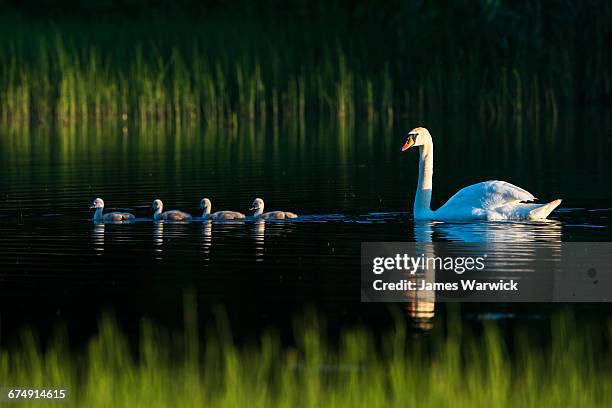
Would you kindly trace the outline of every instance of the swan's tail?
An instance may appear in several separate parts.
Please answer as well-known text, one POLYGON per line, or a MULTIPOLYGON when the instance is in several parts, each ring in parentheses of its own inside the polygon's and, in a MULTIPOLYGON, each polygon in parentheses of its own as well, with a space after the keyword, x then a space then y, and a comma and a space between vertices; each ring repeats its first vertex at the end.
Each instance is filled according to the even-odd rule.
POLYGON ((299 217, 295 214, 290 212, 285 212, 285 218, 296 218, 299 217))
POLYGON ((562 200, 560 198, 549 203, 540 206, 536 208, 529 211, 528 218, 532 220, 543 219, 547 218, 550 213, 557 207, 561 204, 562 200))

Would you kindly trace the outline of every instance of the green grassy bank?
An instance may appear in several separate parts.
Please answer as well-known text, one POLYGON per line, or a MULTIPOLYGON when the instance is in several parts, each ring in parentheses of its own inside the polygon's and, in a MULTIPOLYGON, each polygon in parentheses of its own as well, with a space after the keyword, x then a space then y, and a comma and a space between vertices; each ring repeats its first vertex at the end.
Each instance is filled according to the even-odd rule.
MULTIPOLYGON (((550 327, 541 326, 536 330, 519 329, 501 332, 495 324, 485 324, 483 333, 471 334, 456 324, 439 325, 432 335, 410 335, 402 324, 387 333, 375 336, 364 330, 345 331, 332 346, 326 338, 325 331, 315 320, 296 325, 296 347, 284 347, 274 333, 263 335, 260 341, 252 346, 234 345, 227 331, 221 330, 199 334, 190 324, 184 333, 170 335, 143 322, 137 354, 132 350, 112 319, 102 319, 98 332, 83 352, 70 352, 62 335, 43 352, 32 334, 23 335, 19 348, 0 351, 0 383, 7 386, 66 387, 70 393, 69 406, 89 407, 178 406, 222 406, 353 407, 357 406, 488 407, 532 406, 537 407, 576 407, 609 406, 612 401, 612 357, 609 347, 612 327, 578 325, 572 315, 564 314, 552 319, 550 327)), ((44 402, 34 401, 31 406, 46 406, 44 402)))

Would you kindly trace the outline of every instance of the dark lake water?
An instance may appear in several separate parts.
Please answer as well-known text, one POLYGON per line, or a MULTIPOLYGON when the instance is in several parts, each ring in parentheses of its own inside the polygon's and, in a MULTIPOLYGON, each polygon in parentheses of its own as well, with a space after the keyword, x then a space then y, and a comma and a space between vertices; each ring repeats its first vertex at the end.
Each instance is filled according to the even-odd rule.
MULTIPOLYGON (((366 241, 454 241, 475 242, 505 240, 525 242, 604 241, 612 240, 612 147, 609 115, 596 112, 562 116, 558 123, 523 119, 490 125, 450 119, 419 123, 404 121, 394 129, 364 125, 341 127, 334 123, 240 129, 236 131, 140 129, 1 130, 0 143, 0 335, 3 341, 26 324, 45 332, 62 320, 80 337, 93 332, 99 312, 113 309, 128 328, 137 328, 139 318, 148 315, 164 326, 181 327, 184 289, 195 290, 203 320, 220 304, 226 309, 236 332, 245 335, 265 326, 287 326, 295 314, 312 305, 337 326, 362 322, 374 326, 389 318, 386 305, 360 304, 360 243, 366 241), (399 151, 409 129, 420 124, 430 128, 436 148, 432 207, 437 207, 463 186, 489 179, 505 180, 529 190, 543 200, 564 199, 562 207, 551 215, 552 223, 489 223, 414 225, 411 213, 417 175, 418 154, 399 151), (199 201, 209 196, 215 210, 229 209, 246 212, 255 196, 266 200, 266 209, 294 211, 301 216, 293 222, 275 222, 175 223, 152 223, 150 206, 154 198, 163 199, 166 209, 180 209, 200 216, 199 201), (96 196, 105 199, 107 211, 120 209, 134 212, 139 219, 133 224, 93 225, 89 206, 96 196)), ((544 305, 483 304, 466 306, 466 315, 529 317, 548 309, 544 305)), ((589 309, 609 311, 605 305, 589 305, 589 309)))

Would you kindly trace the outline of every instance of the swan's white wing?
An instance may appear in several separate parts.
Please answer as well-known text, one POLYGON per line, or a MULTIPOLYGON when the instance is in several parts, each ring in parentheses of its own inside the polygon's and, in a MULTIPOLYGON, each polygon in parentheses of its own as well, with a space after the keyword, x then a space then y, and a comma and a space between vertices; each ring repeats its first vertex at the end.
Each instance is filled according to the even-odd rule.
POLYGON ((439 210, 451 211, 461 209, 474 208, 481 209, 486 211, 495 209, 510 204, 515 204, 519 202, 526 202, 535 200, 535 197, 527 191, 508 182, 494 180, 479 183, 466 187, 460 190, 447 201, 439 210))

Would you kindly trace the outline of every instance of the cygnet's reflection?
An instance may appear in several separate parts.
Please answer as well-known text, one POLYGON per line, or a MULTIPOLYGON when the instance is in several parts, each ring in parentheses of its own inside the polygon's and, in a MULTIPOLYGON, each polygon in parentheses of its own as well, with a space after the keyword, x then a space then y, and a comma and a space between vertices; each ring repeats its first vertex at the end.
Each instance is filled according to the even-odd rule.
POLYGON ((104 251, 105 229, 105 223, 94 223, 93 228, 93 234, 92 234, 94 250, 99 254, 104 251))
POLYGON ((157 254, 156 259, 162 259, 163 247, 164 226, 164 222, 160 221, 153 221, 153 234, 154 250, 157 254))
POLYGON ((255 243, 255 253, 256 261, 262 261, 263 259, 265 247, 265 236, 266 224, 265 226, 266 221, 262 219, 257 219, 253 225, 253 232, 255 243))
POLYGON ((207 261, 209 259, 211 246, 212 246, 212 220, 205 220, 202 224, 201 228, 202 240, 202 252, 206 257, 207 261))
POLYGON ((213 230, 215 237, 215 241, 219 241, 221 238, 221 244, 224 235, 242 235, 243 228, 246 223, 242 221, 226 220, 215 221, 211 219, 203 219, 201 226, 201 235, 202 239, 201 244, 201 251, 205 257, 205 260, 209 261, 211 256, 213 244, 213 230))
POLYGON ((255 246, 255 253, 256 261, 262 261, 265 253, 265 240, 275 237, 282 237, 286 233, 291 231, 296 228, 295 224, 282 221, 267 221, 263 219, 256 219, 253 224, 253 234, 255 246))
POLYGON ((162 259, 163 249, 167 241, 171 241, 175 238, 182 237, 187 235, 190 224, 189 222, 163 221, 153 221, 153 235, 154 251, 158 254, 156 259, 162 259))

